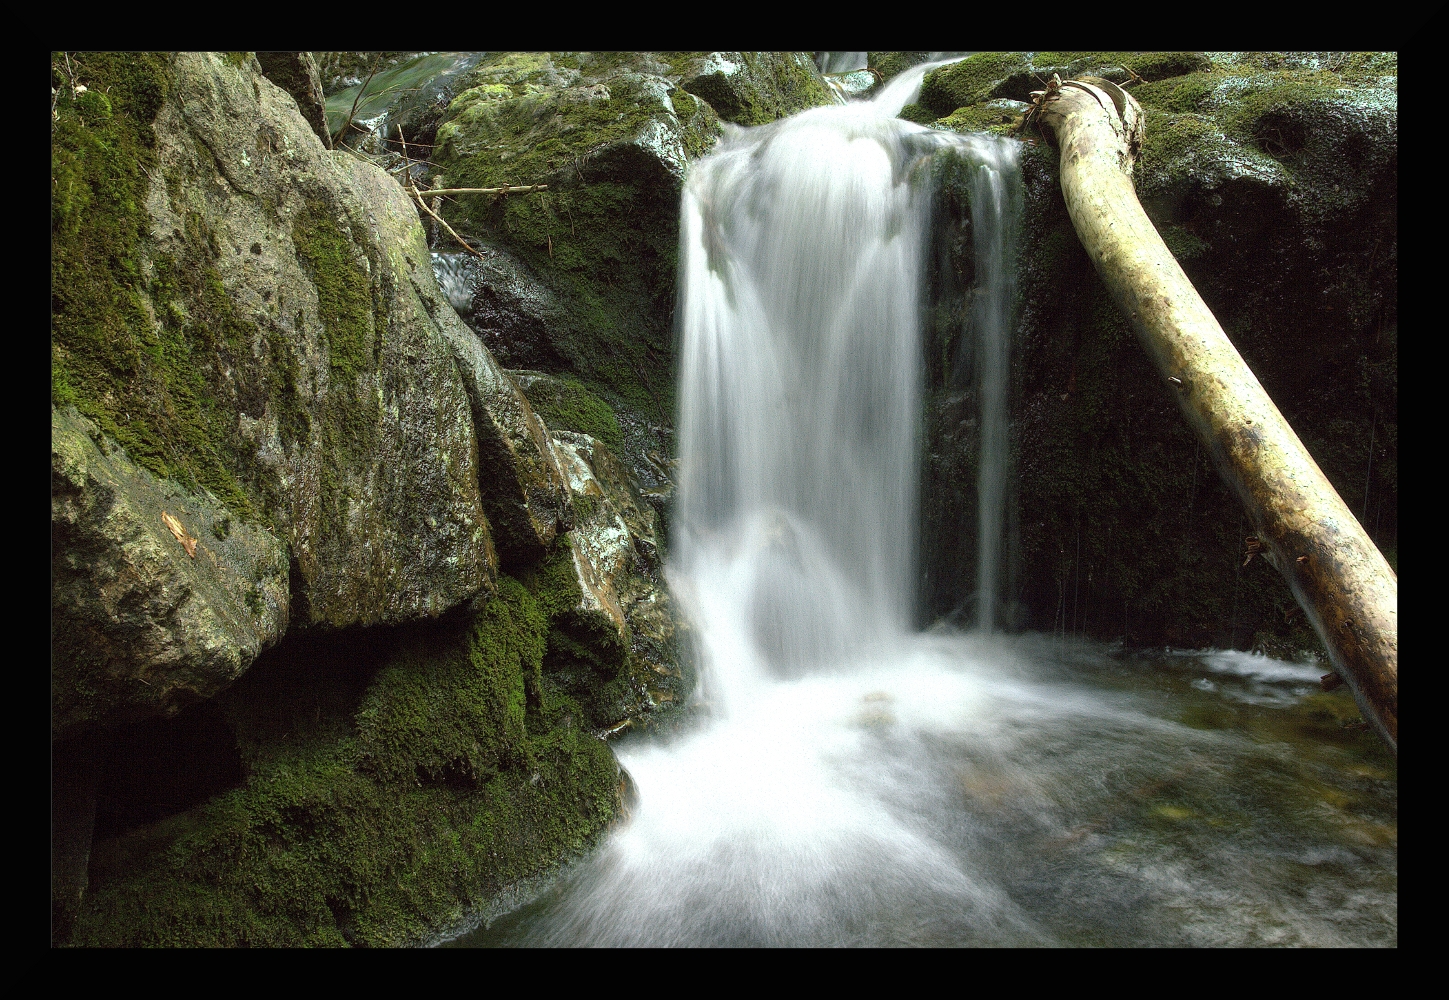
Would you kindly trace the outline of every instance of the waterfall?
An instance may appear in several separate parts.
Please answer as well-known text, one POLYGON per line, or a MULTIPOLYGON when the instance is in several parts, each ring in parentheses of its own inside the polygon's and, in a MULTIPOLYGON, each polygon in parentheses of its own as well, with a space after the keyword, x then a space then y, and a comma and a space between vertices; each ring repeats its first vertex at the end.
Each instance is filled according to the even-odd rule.
POLYGON ((921 273, 929 211, 921 154, 941 142, 939 134, 849 106, 819 109, 732 137, 696 168, 685 189, 682 206, 680 481, 676 574, 689 581, 688 592, 710 603, 697 616, 747 640, 729 656, 778 675, 790 675, 902 634, 910 618, 915 524, 916 427, 920 393, 921 273))
POLYGON ((1015 272, 1015 242, 1022 197, 1016 145, 981 141, 971 150, 975 161, 969 184, 977 288, 971 310, 980 419, 980 442, 977 480, 978 514, 978 542, 976 588, 979 629, 988 633, 996 627, 1004 543, 1004 522, 1009 455, 1007 403, 1011 332, 1016 291, 1015 272))
MULTIPOLYGON (((1317 666, 1261 662, 1243 654, 1176 654, 1137 667, 1082 646, 995 634, 1008 476, 1006 406, 1015 234, 1022 192, 1014 142, 934 131, 892 117, 927 69, 920 67, 879 101, 815 109, 764 127, 734 130, 689 174, 681 204, 679 488, 667 579, 697 641, 702 677, 695 720, 678 732, 628 735, 613 745, 639 793, 629 816, 590 858, 482 938, 497 943, 627 945, 889 945, 1339 943, 1393 939, 1395 861, 1381 851, 1372 865, 1307 828, 1297 791, 1319 780, 1325 766, 1297 745, 1179 720, 1286 705, 1316 689, 1317 666), (948 148, 963 161, 976 262, 963 343, 979 398, 978 630, 911 632, 919 409, 922 405, 923 269, 931 224, 933 155, 948 148), (1304 868, 1342 855, 1347 882, 1314 876, 1314 894, 1303 893, 1304 868), (1355 907, 1358 930, 1346 936, 1339 925, 1355 907)), ((1312 724, 1304 715, 1281 736, 1312 724)))

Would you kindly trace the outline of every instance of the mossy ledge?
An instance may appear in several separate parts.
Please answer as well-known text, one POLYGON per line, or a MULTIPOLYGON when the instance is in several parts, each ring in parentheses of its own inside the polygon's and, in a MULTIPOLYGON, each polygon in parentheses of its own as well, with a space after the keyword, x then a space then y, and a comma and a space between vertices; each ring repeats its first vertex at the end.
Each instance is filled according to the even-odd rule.
POLYGON ((91 946, 381 946, 417 943, 444 932, 491 895, 587 846, 617 812, 622 776, 608 746, 579 724, 583 713, 567 697, 537 698, 549 620, 538 600, 519 582, 502 577, 497 595, 428 625, 290 637, 217 700, 246 772, 241 784, 186 812, 96 842, 89 889, 70 943, 91 946))

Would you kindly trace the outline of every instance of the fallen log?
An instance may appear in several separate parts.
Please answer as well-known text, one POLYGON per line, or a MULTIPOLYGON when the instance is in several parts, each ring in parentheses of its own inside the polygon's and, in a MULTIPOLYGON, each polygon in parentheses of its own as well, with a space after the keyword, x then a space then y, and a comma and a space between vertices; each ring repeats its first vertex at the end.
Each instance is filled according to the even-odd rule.
POLYGON ((1329 654, 1334 671, 1348 684, 1365 719, 1397 755, 1397 578, 1218 324, 1142 209, 1130 177, 1141 142, 1142 114, 1133 97, 1109 81, 1088 78, 1061 83, 1055 79, 1037 98, 1029 119, 1048 127, 1059 145, 1061 186, 1070 217, 1087 253, 1221 474, 1246 507, 1262 555, 1284 577, 1329 654))

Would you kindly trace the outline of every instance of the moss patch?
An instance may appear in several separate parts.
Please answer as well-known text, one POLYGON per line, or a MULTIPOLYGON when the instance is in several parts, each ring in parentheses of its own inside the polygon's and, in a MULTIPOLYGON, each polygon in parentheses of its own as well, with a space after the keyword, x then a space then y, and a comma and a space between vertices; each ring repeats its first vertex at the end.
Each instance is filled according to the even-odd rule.
POLYGON ((529 374, 520 378, 525 394, 535 411, 542 416, 550 429, 562 429, 591 435, 605 444, 616 454, 620 453, 623 442, 617 418, 607 403, 591 392, 579 380, 565 376, 555 377, 529 374))
POLYGON ((97 845, 90 894, 75 928, 74 944, 196 946, 392 945, 413 943, 448 926, 479 900, 583 846, 615 813, 618 769, 606 745, 573 725, 526 727, 523 700, 527 675, 539 669, 545 626, 537 604, 521 586, 505 577, 495 600, 436 625, 374 636, 360 632, 291 638, 221 698, 248 770, 244 785, 196 809, 97 845))
MULTIPOLYGON (((443 210, 453 226, 508 248, 555 293, 564 313, 550 330, 551 346, 590 388, 656 420, 668 420, 673 411, 672 316, 677 249, 678 177, 634 141, 669 113, 654 94, 628 74, 591 88, 546 88, 533 82, 561 72, 544 54, 511 54, 481 65, 470 82, 474 84, 455 99, 438 134, 434 159, 443 166, 448 186, 483 187, 548 182, 549 192, 503 199, 469 196, 450 201, 443 210)), ((709 130, 707 120, 685 130, 709 130)))
POLYGON ((163 57, 151 54, 79 53, 52 58, 52 83, 58 92, 53 130, 51 228, 52 402, 76 407, 125 448, 135 461, 156 475, 211 492, 234 513, 252 521, 263 518, 245 491, 254 454, 233 433, 234 406, 259 407, 268 395, 296 396, 283 371, 276 382, 234 383, 224 375, 252 345, 258 331, 234 313, 215 266, 218 250, 214 238, 195 214, 185 219, 186 260, 145 260, 143 242, 148 222, 145 206, 150 174, 157 169, 153 123, 170 87, 171 68, 163 57), (88 90, 78 93, 70 87, 71 75, 88 90))

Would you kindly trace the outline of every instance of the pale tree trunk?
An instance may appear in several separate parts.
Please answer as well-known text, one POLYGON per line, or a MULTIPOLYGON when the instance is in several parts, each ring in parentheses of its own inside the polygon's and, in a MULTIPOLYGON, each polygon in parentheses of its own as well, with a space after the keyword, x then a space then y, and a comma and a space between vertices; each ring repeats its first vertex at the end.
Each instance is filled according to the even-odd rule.
POLYGON ((1224 333, 1143 211, 1131 182, 1131 167, 1141 143, 1141 111, 1130 95, 1105 80, 1071 81, 1045 96, 1039 119, 1054 132, 1060 148, 1060 180, 1068 212, 1082 243, 1115 302, 1123 310, 1194 431, 1208 449, 1220 474, 1243 501, 1267 560, 1282 574, 1328 651, 1335 671, 1347 682, 1365 719, 1397 754, 1397 578, 1224 333))

